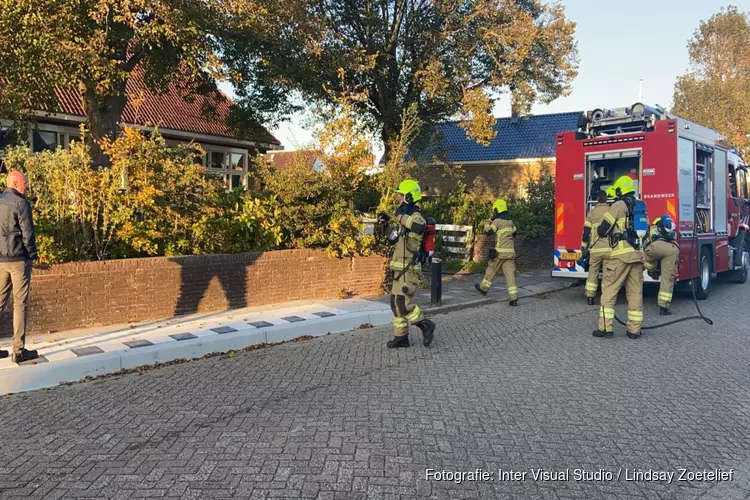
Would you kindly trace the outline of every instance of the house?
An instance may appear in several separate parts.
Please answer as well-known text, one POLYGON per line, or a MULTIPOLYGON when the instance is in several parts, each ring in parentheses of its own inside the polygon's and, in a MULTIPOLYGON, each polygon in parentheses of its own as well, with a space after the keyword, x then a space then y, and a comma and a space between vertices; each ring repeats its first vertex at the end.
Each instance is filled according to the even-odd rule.
POLYGON ((296 151, 290 151, 270 152, 267 156, 278 170, 283 170, 289 168, 293 161, 303 161, 311 165, 312 170, 319 172, 324 171, 324 164, 322 158, 322 152, 317 150, 298 150, 296 151))
MULTIPOLYGON (((314 171, 321 172, 325 170, 324 160, 325 156, 321 150, 297 150, 295 151, 277 151, 269 152, 267 156, 278 170, 283 170, 289 168, 292 162, 302 161, 309 164, 314 171)), ((367 156, 360 159, 359 165, 368 173, 373 168, 374 156, 367 156)))
POLYGON ((577 129, 580 112, 563 113, 501 118, 495 124, 496 137, 485 147, 468 137, 458 122, 446 122, 437 126, 437 144, 426 151, 414 151, 410 154, 424 166, 419 177, 420 184, 429 186, 434 194, 447 194, 458 180, 447 173, 446 164, 459 168, 460 180, 468 186, 472 185, 477 178, 481 178, 500 193, 513 189, 522 193, 526 174, 536 175, 543 166, 549 167, 553 174, 555 170, 555 138, 557 133, 577 129))
MULTIPOLYGON (((227 126, 231 104, 230 99, 218 91, 212 94, 191 96, 189 100, 183 99, 173 85, 165 93, 153 94, 144 83, 142 72, 134 71, 127 83, 126 89, 128 100, 122 116, 122 122, 145 132, 153 131, 156 126, 168 145, 190 142, 199 143, 206 152, 202 164, 210 172, 220 176, 226 183, 227 187, 248 186, 248 173, 250 157, 273 150, 282 149, 278 140, 260 125, 253 127, 253 134, 244 134, 241 138, 227 126), (205 109, 212 109, 210 114, 205 109)), ((69 147, 71 142, 80 139, 79 127, 86 119, 83 104, 77 91, 61 89, 56 91, 59 106, 55 113, 41 112, 34 113, 35 123, 28 128, 28 137, 18 141, 29 144, 33 152, 69 147)), ((0 120, 0 153, 11 142, 10 133, 12 123, 6 120, 0 120)))

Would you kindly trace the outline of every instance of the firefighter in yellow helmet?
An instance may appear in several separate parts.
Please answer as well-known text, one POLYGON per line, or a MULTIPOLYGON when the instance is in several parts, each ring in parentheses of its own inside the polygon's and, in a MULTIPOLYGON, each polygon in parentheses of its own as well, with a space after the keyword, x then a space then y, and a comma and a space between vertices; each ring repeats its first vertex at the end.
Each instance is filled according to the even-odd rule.
POLYGON ((627 321, 627 336, 632 339, 640 339, 643 314, 643 276, 644 260, 638 244, 637 237, 632 227, 632 210, 635 200, 635 181, 627 175, 619 178, 613 186, 617 195, 617 201, 610 206, 597 230, 599 238, 609 238, 611 250, 610 258, 605 262, 598 329, 592 333, 597 337, 612 337, 616 299, 621 288, 625 285, 628 306, 627 321))
POLYGON ((513 239, 518 232, 508 214, 506 201, 499 199, 493 203, 491 220, 487 222, 485 229, 487 236, 496 235, 495 247, 489 250, 489 263, 481 284, 475 284, 475 288, 485 296, 488 292, 498 271, 501 270, 504 276, 508 291, 509 305, 517 307, 517 299, 518 291, 515 278, 515 253, 513 239))
POLYGON ((660 309, 660 315, 671 315, 671 303, 675 276, 678 267, 679 253, 679 247, 676 240, 675 225, 670 215, 666 213, 654 220, 649 233, 649 238, 645 245, 645 266, 647 271, 652 278, 656 279, 660 276, 660 287, 657 298, 657 302, 660 309))
POLYGON ((395 246, 388 266, 394 273, 390 304, 394 317, 394 338, 386 343, 388 348, 409 347, 409 323, 416 325, 422 332, 424 346, 429 346, 433 340, 435 327, 435 323, 425 317, 418 305, 412 303, 412 299, 417 290, 420 280, 421 269, 420 252, 427 223, 421 214, 417 205, 422 196, 422 190, 415 180, 404 180, 399 185, 397 190, 401 203, 397 210, 394 223, 389 227, 390 216, 382 212, 378 216, 381 234, 388 237, 388 242, 395 246))
POLYGON ((599 273, 602 268, 605 261, 609 258, 611 251, 608 238, 600 238, 597 233, 598 228, 603 220, 605 215, 609 211, 608 194, 604 191, 600 189, 597 193, 597 199, 598 203, 587 215, 584 225, 581 246, 583 253, 588 255, 588 275, 585 287, 585 294, 588 305, 594 305, 599 285, 599 273))

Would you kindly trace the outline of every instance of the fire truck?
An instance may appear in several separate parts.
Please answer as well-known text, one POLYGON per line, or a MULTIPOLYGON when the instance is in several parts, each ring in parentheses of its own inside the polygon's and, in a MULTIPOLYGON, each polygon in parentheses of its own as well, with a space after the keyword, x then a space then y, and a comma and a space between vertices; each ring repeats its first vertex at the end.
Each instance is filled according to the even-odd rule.
MULTIPOLYGON (((596 204, 596 191, 610 187, 619 176, 630 175, 636 182, 636 196, 646 202, 650 222, 664 213, 669 213, 677 226, 679 254, 678 284, 693 286, 697 297, 702 300, 709 296, 712 281, 720 273, 727 273, 734 282, 745 283, 750 269, 750 179, 744 161, 717 131, 669 114, 662 108, 637 103, 627 107, 612 109, 597 109, 581 114, 576 130, 556 134, 556 190, 553 277, 586 279, 587 274, 578 262, 581 257, 581 238, 586 215, 596 204)), ((644 270, 644 282, 655 282, 644 270)))

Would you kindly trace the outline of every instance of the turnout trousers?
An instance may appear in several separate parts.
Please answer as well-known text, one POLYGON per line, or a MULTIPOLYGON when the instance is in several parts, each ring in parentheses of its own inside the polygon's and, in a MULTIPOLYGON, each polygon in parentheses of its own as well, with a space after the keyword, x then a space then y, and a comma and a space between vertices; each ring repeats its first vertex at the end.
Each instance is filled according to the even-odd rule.
POLYGON ((401 277, 395 279, 401 271, 395 271, 390 300, 390 304, 394 317, 393 321, 394 327, 394 337, 400 337, 408 335, 409 328, 409 324, 419 323, 425 319, 423 312, 412 300, 417 290, 420 280, 419 272, 410 268, 406 270, 401 277))
POLYGON ((645 250, 646 269, 649 271, 657 271, 657 265, 660 265, 660 286, 657 301, 659 307, 665 308, 669 308, 672 300, 675 276, 678 267, 679 257, 679 248, 675 245, 666 241, 658 240, 651 243, 645 250))
POLYGON ((487 292, 491 287, 495 277, 498 271, 502 271, 507 287, 509 300, 516 300, 518 292, 515 276, 516 269, 515 264, 515 257, 507 258, 496 257, 495 259, 490 260, 480 287, 483 291, 487 292))
POLYGON ((589 268, 588 275, 585 287, 585 297, 592 298, 596 296, 599 285, 599 273, 601 269, 603 272, 603 265, 610 256, 610 251, 608 250, 604 252, 595 253, 595 249, 591 251, 589 259, 589 268))
POLYGON ((626 295, 628 307, 627 320, 627 332, 634 334, 640 334, 643 317, 643 272, 644 266, 642 262, 626 263, 621 260, 609 258, 604 265, 604 271, 599 322, 598 327, 600 331, 612 332, 615 313, 615 305, 619 292, 624 285, 626 289, 626 295))

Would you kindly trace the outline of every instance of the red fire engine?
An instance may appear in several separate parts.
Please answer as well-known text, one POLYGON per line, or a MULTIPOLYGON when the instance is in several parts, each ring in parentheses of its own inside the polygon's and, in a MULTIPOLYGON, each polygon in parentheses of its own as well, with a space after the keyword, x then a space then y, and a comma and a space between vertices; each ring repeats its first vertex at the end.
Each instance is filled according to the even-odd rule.
MULTIPOLYGON (((712 277, 727 271, 736 282, 745 283, 750 269, 750 179, 744 162, 716 131, 666 113, 661 107, 653 108, 637 103, 629 107, 608 110, 598 109, 580 115, 578 130, 556 134, 556 191, 553 277, 585 279, 587 274, 577 261, 581 256, 581 237, 586 214, 596 203, 596 194, 599 189, 606 189, 621 175, 631 175, 636 181, 636 195, 646 203, 650 222, 663 213, 669 213, 677 225, 677 236, 680 247, 678 281, 695 286, 696 296, 703 300, 709 295, 712 277)), ((655 281, 644 272, 644 281, 655 281)))

